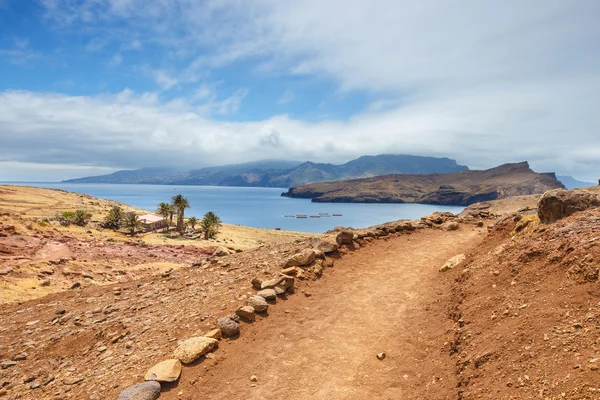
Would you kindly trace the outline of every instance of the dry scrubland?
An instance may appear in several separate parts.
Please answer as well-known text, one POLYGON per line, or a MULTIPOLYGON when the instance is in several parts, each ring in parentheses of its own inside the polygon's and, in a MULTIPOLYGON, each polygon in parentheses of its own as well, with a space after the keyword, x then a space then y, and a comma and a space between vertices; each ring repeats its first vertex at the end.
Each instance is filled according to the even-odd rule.
MULTIPOLYGON (((121 266, 126 278, 106 286, 91 283, 99 277, 79 278, 83 286, 37 299, 0 305, 0 394, 9 399, 110 399, 145 390, 146 399, 161 399, 400 399, 600 399, 600 293, 598 275, 600 220, 598 190, 545 194, 537 211, 539 198, 529 196, 471 206, 459 216, 438 212, 419 221, 399 221, 356 231, 342 230, 318 238, 294 237, 218 257, 198 246, 182 246, 178 243, 133 245, 127 237, 105 246, 123 249, 140 258, 121 266), (153 254, 183 266, 177 270, 130 271, 153 254), (163 380, 177 374, 175 383, 148 383, 123 391, 140 382, 153 371, 163 380), (185 361, 182 367, 174 360, 171 371, 150 370, 156 363, 175 358, 185 361)), ((9 213, 10 229, 3 220, 1 244, 17 243, 24 238, 64 242, 75 255, 66 264, 105 250, 90 238, 90 248, 76 252, 88 234, 85 230, 75 233, 57 228, 33 234, 27 218, 9 213)), ((50 277, 68 278, 60 261, 45 266, 54 270, 50 277)), ((17 267, 0 279, 20 273, 17 267)))
POLYGON ((201 261, 219 246, 224 246, 232 252, 246 250, 273 243, 283 243, 314 235, 285 231, 278 231, 225 224, 216 239, 206 240, 191 240, 176 233, 166 234, 161 232, 138 234, 134 238, 124 233, 98 227, 112 206, 120 206, 126 211, 134 211, 140 214, 148 213, 115 201, 98 199, 88 195, 58 190, 16 186, 0 186, 0 221, 4 228, 4 233, 0 239, 0 269, 11 273, 0 273, 0 302, 7 302, 31 299, 68 289, 76 283, 92 286, 127 281, 151 274, 177 269, 201 261), (54 219, 57 213, 84 209, 93 215, 86 227, 75 226, 61 227, 54 219))

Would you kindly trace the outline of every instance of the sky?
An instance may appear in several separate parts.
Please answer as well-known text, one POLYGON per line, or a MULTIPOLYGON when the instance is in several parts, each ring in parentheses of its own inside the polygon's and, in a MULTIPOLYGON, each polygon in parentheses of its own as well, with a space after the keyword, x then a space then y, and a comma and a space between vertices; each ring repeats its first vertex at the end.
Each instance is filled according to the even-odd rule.
POLYGON ((427 0, 293 0, 0 0, 0 180, 57 180, 108 173, 116 170, 158 166, 193 167, 269 159, 286 159, 341 163, 365 154, 391 153, 451 157, 475 170, 527 159, 533 169, 594 181, 600 177, 600 0, 427 0))

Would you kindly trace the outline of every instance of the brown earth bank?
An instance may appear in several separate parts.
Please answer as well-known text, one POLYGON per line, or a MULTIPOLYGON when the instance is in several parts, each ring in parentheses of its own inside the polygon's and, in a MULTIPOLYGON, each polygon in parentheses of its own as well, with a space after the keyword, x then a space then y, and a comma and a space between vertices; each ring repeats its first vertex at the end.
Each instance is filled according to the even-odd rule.
MULTIPOLYGON (((153 272, 122 282, 98 286, 86 285, 30 301, 0 305, 0 396, 9 399, 115 399, 128 386, 141 382, 151 366, 181 354, 181 341, 202 335, 220 325, 220 317, 236 314, 242 317, 240 335, 221 339, 216 346, 183 367, 179 381, 158 385, 161 399, 365 399, 600 399, 600 313, 598 272, 600 211, 579 192, 556 191, 545 194, 539 204, 544 215, 556 217, 557 222, 542 224, 532 206, 525 206, 498 217, 492 210, 504 207, 496 203, 472 205, 459 216, 438 212, 419 221, 400 221, 360 230, 338 229, 323 236, 267 245, 219 257, 207 254, 203 260, 171 271, 153 272), (262 313, 254 296, 259 288, 271 287, 280 293, 262 313), (257 308, 239 308, 249 302, 257 308)), ((0 242, 11 235, 11 228, 0 242)))
POLYGON ((468 205, 479 202, 524 195, 541 194, 550 189, 565 188, 553 173, 542 174, 533 172, 527 162, 507 164, 484 171, 465 171, 447 174, 418 175, 398 174, 351 180, 317 183, 293 187, 281 195, 296 198, 310 198, 314 202, 348 202, 371 203, 414 203, 448 205, 468 205))

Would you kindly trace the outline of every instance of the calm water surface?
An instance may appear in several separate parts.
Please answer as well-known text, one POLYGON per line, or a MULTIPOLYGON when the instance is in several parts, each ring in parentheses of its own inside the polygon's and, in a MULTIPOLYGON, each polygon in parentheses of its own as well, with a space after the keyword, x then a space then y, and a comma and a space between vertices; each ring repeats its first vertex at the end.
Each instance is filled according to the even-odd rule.
POLYGON ((109 184, 28 183, 17 184, 47 188, 52 188, 88 194, 99 198, 116 200, 142 209, 155 210, 159 202, 169 202, 172 196, 180 193, 187 197, 192 207, 186 211, 186 216, 201 218, 206 211, 213 211, 226 223, 273 229, 278 227, 282 229, 306 232, 323 232, 339 225, 358 228, 401 219, 417 219, 434 211, 447 211, 455 213, 462 211, 463 207, 414 204, 369 204, 347 203, 314 203, 305 199, 290 199, 279 195, 288 189, 272 188, 250 188, 228 187, 109 184), (343 215, 340 217, 326 217, 301 219, 285 217, 285 215, 318 215, 322 213, 343 215))

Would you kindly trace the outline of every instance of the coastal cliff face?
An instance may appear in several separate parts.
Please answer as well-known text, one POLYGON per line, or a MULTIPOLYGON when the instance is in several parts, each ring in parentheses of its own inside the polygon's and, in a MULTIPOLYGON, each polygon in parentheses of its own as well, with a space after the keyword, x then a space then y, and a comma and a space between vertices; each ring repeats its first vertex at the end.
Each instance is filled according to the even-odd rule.
POLYGON ((316 202, 397 203, 416 203, 446 205, 459 205, 466 206, 477 202, 493 200, 513 196, 539 194, 551 189, 564 188, 561 182, 556 179, 553 174, 543 173, 536 173, 530 169, 527 162, 507 164, 484 171, 465 171, 449 174, 414 175, 402 174, 388 175, 370 178, 342 181, 317 183, 293 187, 281 195, 296 198, 309 198, 316 202))

